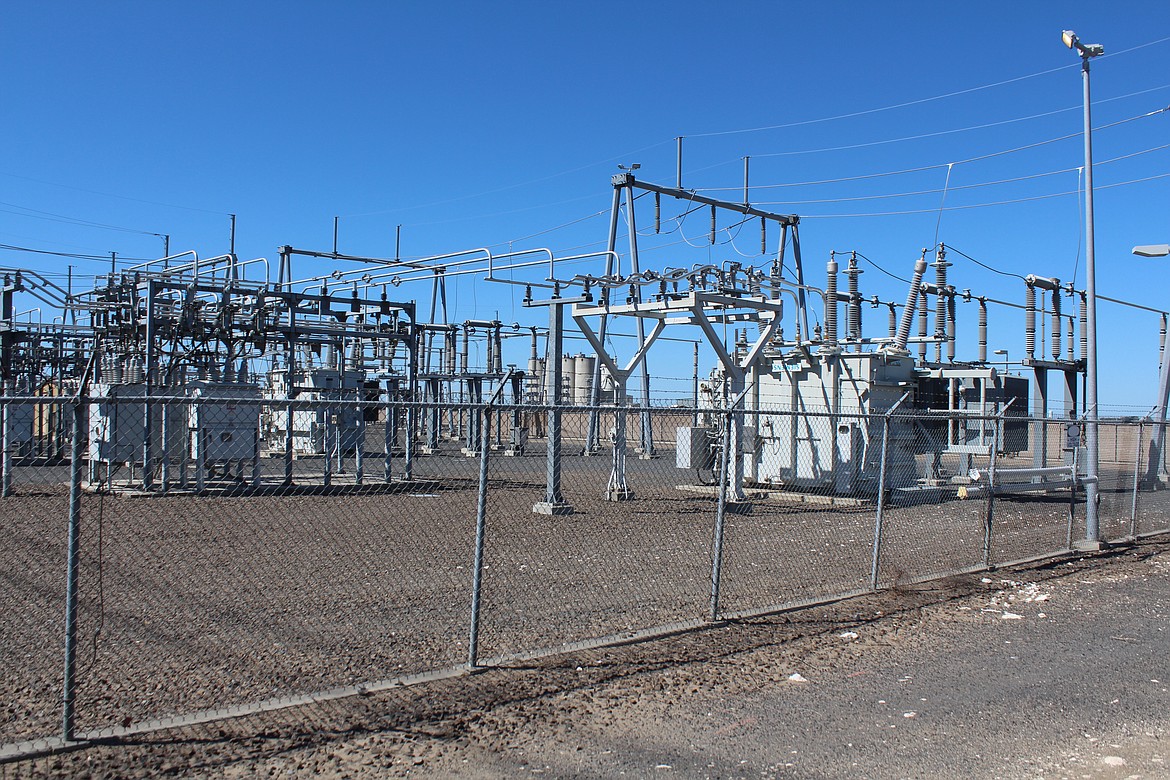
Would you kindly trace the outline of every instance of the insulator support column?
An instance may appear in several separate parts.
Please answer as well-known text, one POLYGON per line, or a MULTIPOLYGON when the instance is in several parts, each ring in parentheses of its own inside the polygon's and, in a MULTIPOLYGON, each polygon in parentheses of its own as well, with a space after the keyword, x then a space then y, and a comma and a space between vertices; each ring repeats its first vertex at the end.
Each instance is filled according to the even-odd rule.
POLYGON ((928 335, 928 322, 929 318, 928 301, 928 296, 925 290, 920 285, 918 290, 919 302, 919 333, 920 341, 918 347, 919 361, 925 364, 927 352, 926 339, 928 335))
POLYGON ((856 252, 851 254, 846 272, 848 279, 848 290, 849 300, 847 312, 847 338, 856 340, 861 338, 862 325, 861 320, 861 299, 859 291, 859 277, 862 271, 857 264, 856 252))
POLYGON ((945 295, 947 287, 947 268, 952 264, 945 260, 945 249, 941 244, 936 254, 936 261, 932 264, 936 272, 935 337, 941 340, 935 345, 935 362, 941 362, 942 352, 942 346, 941 339, 946 335, 947 321, 947 301, 945 295))
POLYGON ((825 336, 824 340, 826 347, 832 348, 836 346, 838 341, 837 324, 838 306, 837 283, 838 265, 836 260, 830 259, 827 264, 827 277, 825 297, 825 336))
POLYGON ((986 299, 980 297, 979 302, 978 327, 978 360, 985 363, 987 359, 987 308, 986 299))
POLYGON ((927 266, 924 258, 920 258, 916 263, 901 321, 899 325, 894 346, 898 350, 905 350, 907 345, 915 311, 915 307, 919 297, 921 281, 927 266))
POLYGON ((1059 360, 1061 354, 1062 342, 1062 333, 1063 325, 1061 311, 1061 293, 1058 285, 1052 292, 1051 300, 1052 302, 1052 320, 1051 333, 1052 355, 1052 360, 1059 360))
POLYGON ((1032 360, 1035 358, 1036 339, 1036 293, 1034 285, 1028 284, 1026 288, 1025 315, 1025 351, 1027 359, 1032 360))

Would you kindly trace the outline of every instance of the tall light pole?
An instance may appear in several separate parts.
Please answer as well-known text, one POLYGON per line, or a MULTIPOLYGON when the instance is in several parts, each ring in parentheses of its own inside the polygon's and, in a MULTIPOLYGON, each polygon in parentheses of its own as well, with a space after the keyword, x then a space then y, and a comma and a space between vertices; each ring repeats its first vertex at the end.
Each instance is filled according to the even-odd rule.
POLYGON ((993 354, 998 355, 1004 356, 1005 373, 1007 373, 1010 368, 1010 364, 1009 351, 1006 349, 998 349, 994 350, 993 354))
POLYGON ((1083 44, 1072 30, 1063 30, 1062 39, 1068 48, 1077 51, 1082 60, 1084 129, 1086 281, 1086 412, 1086 503, 1085 538, 1077 544, 1079 549, 1100 549, 1099 504, 1098 391, 1094 227, 1090 95, 1090 59, 1105 53, 1101 44, 1083 44))

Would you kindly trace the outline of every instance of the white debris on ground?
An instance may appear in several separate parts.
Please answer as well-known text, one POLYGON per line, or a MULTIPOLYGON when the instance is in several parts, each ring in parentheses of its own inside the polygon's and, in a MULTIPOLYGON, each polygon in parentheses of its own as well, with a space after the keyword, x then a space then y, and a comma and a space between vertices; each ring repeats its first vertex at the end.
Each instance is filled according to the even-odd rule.
MULTIPOLYGON (((1041 584, 1033 582, 1027 583, 1004 579, 999 582, 1000 589, 992 593, 987 603, 978 609, 979 612, 997 615, 1000 619, 1013 620, 1023 620, 1028 612, 1020 608, 1026 605, 1041 604, 1051 599, 1052 594, 1041 589, 1041 584)), ((1042 611, 1034 613, 1037 618, 1044 618, 1048 615, 1042 611)), ((994 581, 985 576, 981 581, 987 585, 994 581)), ((960 610, 971 611, 970 607, 960 606, 960 610)))
POLYGON ((838 634, 838 638, 842 639, 846 641, 853 641, 859 637, 858 633, 853 631, 846 631, 838 634))
POLYGON ((788 681, 795 683, 804 683, 809 681, 799 673, 794 673, 788 676, 788 681))

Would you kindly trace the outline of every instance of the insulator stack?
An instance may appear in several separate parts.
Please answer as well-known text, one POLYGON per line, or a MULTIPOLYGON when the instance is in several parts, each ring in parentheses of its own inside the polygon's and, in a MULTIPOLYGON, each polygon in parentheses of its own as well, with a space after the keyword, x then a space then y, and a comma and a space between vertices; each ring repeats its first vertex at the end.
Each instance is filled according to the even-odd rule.
POLYGON ((947 328, 946 332, 947 344, 947 361, 954 362, 956 355, 956 302, 954 296, 947 296, 947 328))
POLYGON ((925 339, 928 337, 928 322, 929 318, 928 303, 928 297, 926 291, 920 287, 918 292, 919 298, 919 335, 920 339, 918 351, 920 362, 926 362, 927 346, 925 339))
POLYGON ((1080 325, 1080 359, 1087 360, 1088 343, 1087 322, 1087 297, 1082 293, 1080 301, 1079 317, 1080 325))
POLYGON ((856 340, 861 338, 862 327, 861 300, 859 289, 859 276, 862 271, 857 265, 856 253, 852 253, 847 270, 849 299, 847 321, 847 338, 856 340))
MULTIPOLYGON (((936 255, 936 260, 933 264, 936 274, 935 337, 941 340, 945 336, 947 325, 947 301, 945 297, 945 292, 947 288, 947 269, 951 264, 945 261, 945 249, 940 245, 936 255)), ((935 362, 941 362, 942 352, 942 344, 940 340, 935 346, 935 362)))
MULTIPOLYGON (((1067 342, 1067 350, 1068 360, 1075 360, 1075 324, 1071 313, 1072 307, 1070 304, 1070 313, 1068 317, 1067 342)), ((1070 283, 1069 288, 1070 297, 1073 295, 1072 286, 1070 283)))
POLYGON ((461 354, 460 359, 460 371, 465 374, 469 372, 469 345, 471 329, 466 327, 463 330, 463 337, 461 354))
POLYGON ((838 340, 837 335, 837 322, 838 306, 837 285, 838 263, 832 259, 827 262, 827 277, 825 303, 825 345, 831 347, 836 346, 838 340))
POLYGON ((895 347, 900 350, 904 350, 908 343, 910 331, 912 326, 916 303, 919 296, 921 281, 926 269, 927 265, 924 259, 920 258, 916 263, 901 321, 896 336, 895 347))
POLYGON ((894 339, 897 335, 897 330, 898 324, 897 319, 896 308, 894 304, 891 302, 888 306, 888 324, 889 336, 894 339))
POLYGON ((1030 284, 1026 286, 1025 317, 1025 349, 1026 357, 1030 360, 1035 359, 1036 339, 1036 294, 1035 287, 1030 284))
POLYGON ((495 346, 494 357, 495 358, 493 371, 498 374, 502 373, 502 339, 501 328, 497 326, 494 333, 495 346))
POLYGON ((985 363, 987 359, 987 307, 985 299, 979 299, 978 329, 978 360, 985 363))
POLYGON ((1058 360, 1061 354, 1063 322, 1061 312, 1061 297, 1059 285, 1052 292, 1052 324, 1051 333, 1052 355, 1052 360, 1058 360))

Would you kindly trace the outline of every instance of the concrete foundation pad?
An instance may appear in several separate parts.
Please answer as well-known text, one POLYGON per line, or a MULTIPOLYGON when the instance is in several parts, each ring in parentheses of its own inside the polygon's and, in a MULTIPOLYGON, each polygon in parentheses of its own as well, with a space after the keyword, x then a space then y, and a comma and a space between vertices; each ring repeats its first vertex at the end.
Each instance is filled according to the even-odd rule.
POLYGON ((1096 552, 1108 549, 1110 545, 1106 542, 1083 539, 1075 541, 1072 546, 1073 550, 1079 552, 1096 552))
POLYGON ((605 500, 610 501, 622 501, 633 500, 636 496, 633 490, 626 489, 620 490, 611 490, 606 493, 605 500))
POLYGON ((545 502, 539 502, 533 505, 533 513, 547 515, 565 515, 572 514, 574 510, 570 504, 563 502, 559 503, 545 502))

